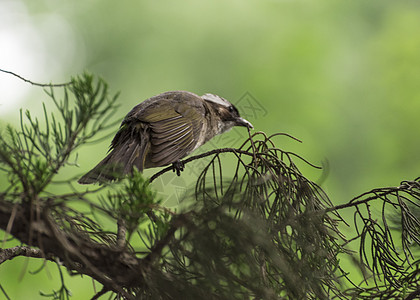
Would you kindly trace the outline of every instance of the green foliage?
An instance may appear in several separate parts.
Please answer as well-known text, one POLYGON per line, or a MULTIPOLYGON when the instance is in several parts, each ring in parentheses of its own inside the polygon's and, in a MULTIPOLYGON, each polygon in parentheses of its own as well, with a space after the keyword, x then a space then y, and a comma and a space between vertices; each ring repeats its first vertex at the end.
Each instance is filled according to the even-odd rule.
POLYGON ((420 216, 419 212, 420 206, 420 177, 412 181, 404 181, 397 187, 375 189, 352 199, 347 206, 355 206, 354 216, 356 230, 359 241, 359 260, 366 272, 364 281, 352 289, 348 289, 346 293, 360 299, 393 299, 404 298, 411 299, 420 293, 419 285, 420 279, 419 269, 420 265, 420 216))
MULTIPOLYGON (((49 187, 62 167, 74 167, 73 152, 110 126, 110 114, 114 112, 117 96, 109 97, 106 83, 84 74, 63 87, 63 100, 57 100, 54 87, 47 91, 57 109, 56 113, 47 111, 48 105, 43 105, 44 119, 40 121, 27 112, 22 117, 19 130, 7 126, 6 135, 0 136, 0 161, 3 173, 8 174, 8 185, 0 195, 0 229, 16 238, 12 243, 29 245, 31 253, 0 248, 0 263, 17 256, 26 255, 59 263, 73 274, 88 276, 103 287, 94 297, 110 292, 113 299, 334 299, 391 297, 412 299, 419 293, 418 252, 420 241, 418 210, 420 198, 420 180, 404 181, 397 187, 376 189, 361 195, 342 205, 334 206, 321 188, 303 175, 297 166, 298 162, 311 165, 297 154, 277 148, 274 140, 286 134, 267 135, 262 132, 251 133, 240 148, 217 149, 186 159, 184 163, 210 156, 197 179, 195 190, 184 196, 176 211, 166 207, 153 189, 153 181, 172 167, 165 168, 147 180, 142 173, 135 171, 120 182, 107 184, 80 192, 73 184, 74 178, 67 179, 66 183, 70 192, 50 192, 49 187), (352 283, 340 260, 342 255, 358 261, 365 280, 359 285, 352 283), (357 236, 345 237, 338 226, 345 223, 338 211, 353 208, 357 236), (347 249, 347 244, 357 242, 361 253, 355 255, 347 249), (225 167, 227 161, 236 162, 232 171, 225 167), (397 215, 400 223, 394 222, 397 215)), ((55 299, 68 299, 70 294, 60 267, 61 288, 42 295, 55 299)))
MULTIPOLYGON (((328 198, 320 188, 301 174, 292 159, 293 153, 283 151, 275 147, 274 136, 268 137, 262 133, 257 133, 252 136, 238 149, 233 151, 237 159, 237 165, 232 175, 223 168, 223 158, 216 154, 198 178, 195 196, 197 211, 197 231, 192 238, 189 234, 185 241, 190 247, 184 246, 180 249, 188 249, 197 255, 200 266, 196 271, 197 260, 192 261, 192 273, 197 274, 201 272, 203 281, 210 277, 214 279, 211 284, 220 293, 217 297, 241 299, 251 294, 263 299, 276 299, 280 296, 286 296, 294 299, 311 298, 326 298, 328 294, 341 294, 337 287, 339 274, 336 268, 338 264, 337 254, 343 250, 336 241, 340 231, 336 228, 338 215, 332 218, 322 210, 331 205, 328 198), (220 270, 207 269, 203 265, 210 259, 214 259, 211 264, 220 270), (210 253, 224 253, 216 257, 210 253), (221 273, 223 281, 219 282, 221 273)), ((178 250, 177 258, 188 254, 184 251, 178 250)))
MULTIPOLYGON (((100 197, 100 201, 103 208, 112 213, 112 217, 116 220, 123 221, 128 230, 128 241, 132 235, 142 224, 149 223, 148 232, 153 231, 157 235, 153 238, 151 234, 147 240, 158 239, 166 231, 168 214, 160 205, 161 201, 157 198, 156 193, 152 188, 149 181, 138 171, 134 171, 127 179, 125 179, 122 185, 118 185, 114 188, 111 187, 106 196, 100 197), (155 225, 153 230, 149 227, 155 225), (151 218, 154 222, 150 223, 151 218), (164 218, 161 221, 160 217, 164 218)), ((140 234, 141 238, 145 234, 140 234)))
POLYGON ((57 264, 58 268, 58 272, 60 276, 61 286, 57 291, 54 290, 50 293, 46 293, 40 292, 40 295, 44 297, 48 297, 49 299, 56 300, 69 300, 71 297, 71 291, 67 288, 65 284, 63 275, 63 271, 60 267, 59 264, 57 264))
POLYGON ((46 91, 55 105, 58 113, 48 112, 44 102, 43 107, 44 116, 42 121, 32 115, 28 110, 23 114, 21 110, 20 130, 7 125, 6 132, 0 135, 0 162, 3 172, 8 175, 9 189, 13 189, 15 193, 23 193, 28 197, 21 200, 28 200, 34 197, 44 190, 61 167, 67 164, 75 164, 70 160, 70 154, 81 145, 89 142, 94 135, 110 126, 109 117, 115 112, 117 95, 109 98, 107 84, 101 80, 94 82, 93 75, 85 74, 74 79, 64 89, 64 95, 61 100, 57 100, 53 87, 46 91), (73 97, 69 100, 69 91, 73 97))

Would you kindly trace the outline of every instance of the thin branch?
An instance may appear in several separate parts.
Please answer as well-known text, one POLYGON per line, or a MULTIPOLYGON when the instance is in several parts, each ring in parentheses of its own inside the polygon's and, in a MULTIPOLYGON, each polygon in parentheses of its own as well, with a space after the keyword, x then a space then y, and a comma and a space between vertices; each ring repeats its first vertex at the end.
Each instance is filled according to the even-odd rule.
POLYGON ((385 196, 389 194, 391 194, 397 190, 399 188, 393 188, 395 189, 389 188, 392 189, 387 191, 379 194, 376 194, 373 196, 368 197, 362 200, 357 201, 353 201, 371 193, 374 193, 374 190, 364 193, 354 198, 350 201, 344 204, 339 205, 332 207, 327 208, 325 212, 336 211, 342 209, 353 207, 357 207, 362 204, 365 204, 373 200, 375 200, 385 196))
MULTIPOLYGON (((44 254, 42 250, 29 247, 25 246, 15 246, 15 247, 3 249, 0 249, 0 264, 1 264, 7 260, 10 260, 16 257, 21 256, 37 258, 45 258, 44 254)), ((54 260, 50 259, 48 259, 52 261, 54 260)))
POLYGON ((51 84, 45 84, 32 82, 32 81, 25 78, 13 72, 1 69, 0 68, 0 72, 1 72, 12 75, 20 79, 25 82, 30 83, 31 85, 43 87, 61 87, 68 86, 72 83, 71 82, 55 84, 49 83, 51 84))
MULTIPOLYGON (((235 153, 239 153, 253 157, 254 153, 247 151, 242 150, 233 148, 221 148, 219 149, 215 149, 198 155, 192 156, 186 159, 181 162, 184 165, 193 161, 199 159, 216 154, 224 153, 228 152, 235 153)), ((151 176, 150 178, 150 182, 152 182, 159 177, 164 174, 170 171, 173 171, 173 167, 169 166, 151 176)))
POLYGON ((5 244, 7 239, 8 234, 11 232, 12 227, 16 214, 17 208, 17 204, 15 204, 13 208, 12 213, 11 213, 9 221, 6 228, 4 238, 2 242, 2 246, 3 248, 5 244))
POLYGON ((100 291, 91 298, 91 300, 95 300, 98 299, 105 294, 110 291, 109 289, 104 286, 103 287, 101 290, 102 291, 100 291))
POLYGON ((413 300, 417 298, 417 296, 420 296, 420 288, 417 289, 417 290, 409 294, 405 299, 406 300, 413 300))
POLYGON ((116 243, 119 248, 122 249, 126 246, 126 238, 127 228, 124 219, 119 219, 117 222, 117 228, 116 243))
POLYGON ((152 263, 156 260, 155 259, 159 258, 164 247, 170 242, 174 235, 177 230, 184 225, 188 220, 188 213, 184 213, 186 214, 180 214, 175 217, 171 222, 171 226, 166 233, 164 237, 157 241, 157 243, 151 248, 151 252, 146 256, 145 261, 147 261, 152 263))
POLYGON ((5 296, 7 300, 11 300, 11 299, 7 294, 5 290, 1 284, 0 285, 0 289, 3 293, 5 296))
POLYGON ((362 204, 364 204, 374 200, 386 197, 388 195, 401 191, 410 191, 414 188, 420 188, 420 183, 418 183, 417 179, 413 181, 403 181, 399 186, 376 189, 363 193, 344 204, 339 205, 332 207, 326 209, 327 212, 334 211, 346 208, 352 207, 356 207, 362 204), (370 194, 375 194, 371 196, 361 200, 355 201, 363 197, 370 194))

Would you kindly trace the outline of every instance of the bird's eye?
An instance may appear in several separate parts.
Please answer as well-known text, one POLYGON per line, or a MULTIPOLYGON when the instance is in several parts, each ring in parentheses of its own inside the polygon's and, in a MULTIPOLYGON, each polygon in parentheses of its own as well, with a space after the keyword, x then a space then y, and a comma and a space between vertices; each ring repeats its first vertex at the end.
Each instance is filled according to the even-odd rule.
POLYGON ((235 106, 231 105, 228 109, 230 113, 231 114, 237 116, 235 115, 239 115, 239 113, 235 106))

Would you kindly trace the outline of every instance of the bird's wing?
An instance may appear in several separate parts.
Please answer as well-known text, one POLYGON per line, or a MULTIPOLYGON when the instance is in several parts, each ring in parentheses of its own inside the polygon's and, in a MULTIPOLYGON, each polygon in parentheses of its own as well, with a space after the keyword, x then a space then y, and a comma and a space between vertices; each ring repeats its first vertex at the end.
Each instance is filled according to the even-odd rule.
POLYGON ((195 106, 188 105, 180 102, 172 103, 174 102, 162 104, 157 106, 147 108, 147 113, 141 117, 141 121, 149 123, 151 131, 151 139, 150 158, 153 164, 157 166, 163 166, 175 162, 189 154, 194 148, 199 137, 203 124, 203 112, 195 106))

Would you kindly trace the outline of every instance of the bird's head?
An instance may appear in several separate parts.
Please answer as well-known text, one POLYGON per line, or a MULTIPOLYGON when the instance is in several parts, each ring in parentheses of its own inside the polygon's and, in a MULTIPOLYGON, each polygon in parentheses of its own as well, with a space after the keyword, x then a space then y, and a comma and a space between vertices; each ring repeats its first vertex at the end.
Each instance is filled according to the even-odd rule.
POLYGON ((215 116, 217 118, 218 134, 220 134, 229 130, 235 126, 241 126, 249 128, 253 128, 252 124, 248 121, 241 117, 236 107, 225 99, 219 96, 212 94, 204 94, 201 98, 207 102, 214 110, 215 116))

